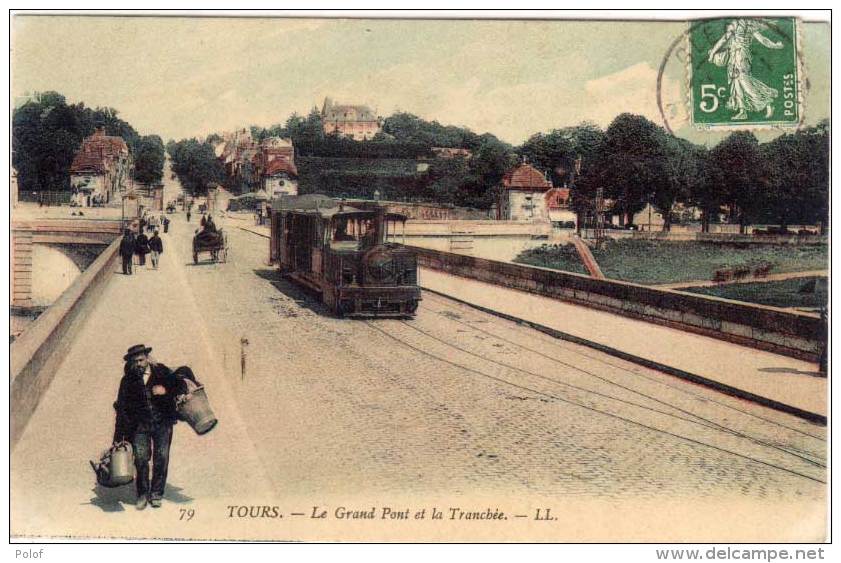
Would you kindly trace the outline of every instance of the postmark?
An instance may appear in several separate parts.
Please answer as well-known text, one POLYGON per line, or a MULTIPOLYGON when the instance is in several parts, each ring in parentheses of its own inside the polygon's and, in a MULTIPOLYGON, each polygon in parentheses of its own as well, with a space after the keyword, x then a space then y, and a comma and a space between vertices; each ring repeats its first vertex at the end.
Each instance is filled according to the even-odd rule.
POLYGON ((798 126, 802 121, 804 112, 798 46, 798 21, 794 18, 727 18, 692 23, 687 34, 689 55, 687 63, 689 98, 689 115, 692 125, 699 128, 721 128, 798 126))

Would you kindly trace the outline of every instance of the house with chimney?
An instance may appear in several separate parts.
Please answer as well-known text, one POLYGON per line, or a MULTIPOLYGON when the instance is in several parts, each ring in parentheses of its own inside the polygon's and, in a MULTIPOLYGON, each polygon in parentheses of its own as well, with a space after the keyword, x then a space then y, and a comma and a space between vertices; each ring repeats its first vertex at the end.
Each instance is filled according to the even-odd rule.
POLYGON ((381 131, 382 125, 380 118, 366 105, 347 105, 335 103, 330 97, 326 97, 322 106, 321 117, 324 131, 326 135, 336 134, 359 141, 372 139, 375 135, 381 131))
POLYGON ((106 204, 119 197, 129 187, 132 159, 127 146, 122 137, 105 135, 104 127, 96 128, 93 135, 85 138, 75 155, 70 170, 71 188, 74 192, 73 199, 78 205, 89 206, 96 204, 106 204))
POLYGON ((540 222, 549 222, 549 214, 546 199, 546 193, 554 187, 551 180, 533 166, 523 162, 504 174, 497 207, 497 219, 502 220, 540 222))

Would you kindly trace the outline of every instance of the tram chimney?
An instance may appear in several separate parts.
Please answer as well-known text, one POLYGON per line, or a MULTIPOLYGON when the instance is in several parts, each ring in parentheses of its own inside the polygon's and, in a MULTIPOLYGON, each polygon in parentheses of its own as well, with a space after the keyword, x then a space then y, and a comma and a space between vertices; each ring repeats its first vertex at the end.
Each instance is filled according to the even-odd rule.
POLYGON ((385 208, 379 205, 376 207, 375 224, 378 244, 383 244, 385 237, 385 208))

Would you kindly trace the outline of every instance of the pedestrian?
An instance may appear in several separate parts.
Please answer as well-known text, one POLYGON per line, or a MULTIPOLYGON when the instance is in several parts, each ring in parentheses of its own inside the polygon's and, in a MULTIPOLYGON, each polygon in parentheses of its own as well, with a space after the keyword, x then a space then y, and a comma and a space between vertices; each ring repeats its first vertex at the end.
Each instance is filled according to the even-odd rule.
POLYGON ((132 444, 136 473, 135 481, 137 497, 135 507, 141 511, 150 503, 154 509, 160 507, 165 491, 173 429, 177 421, 176 400, 178 396, 188 394, 187 384, 165 365, 152 360, 149 355, 152 348, 139 344, 130 347, 124 357, 124 372, 114 406, 116 413, 115 433, 113 439, 114 445, 126 440, 132 444))
POLYGON ((186 218, 188 223, 190 222, 191 216, 191 212, 189 208, 186 213, 186 218))
POLYGON ((161 239, 159 236, 159 231, 155 230, 152 237, 149 241, 149 247, 151 254, 151 260, 153 269, 157 270, 160 256, 163 252, 163 244, 161 239))
POLYGON ((169 217, 163 217, 163 221, 162 219, 163 225, 164 233, 168 233, 168 227, 169 229, 170 220, 167 218, 169 217))
POLYGON ((149 253, 149 248, 148 239, 141 229, 135 240, 135 252, 138 256, 138 262, 140 266, 144 266, 146 263, 145 255, 149 253))
POLYGON ((124 232, 123 237, 120 243, 119 252, 122 259, 122 269, 124 275, 132 275, 132 258, 135 252, 135 243, 134 236, 130 229, 125 229, 124 232))

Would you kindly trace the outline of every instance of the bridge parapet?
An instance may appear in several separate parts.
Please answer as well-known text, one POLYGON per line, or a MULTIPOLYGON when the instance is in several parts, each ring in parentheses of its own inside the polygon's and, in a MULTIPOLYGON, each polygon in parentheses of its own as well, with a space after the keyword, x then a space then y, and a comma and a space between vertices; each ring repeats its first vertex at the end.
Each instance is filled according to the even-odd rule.
POLYGON ((45 311, 12 343, 10 351, 11 367, 10 398, 10 444, 14 447, 41 398, 52 381, 53 375, 69 347, 74 333, 82 323, 86 311, 92 307, 100 290, 114 272, 118 255, 119 241, 115 239, 59 298, 56 302, 45 311))
POLYGON ((817 361, 826 343, 826 327, 817 315, 790 311, 774 307, 745 303, 709 296, 652 287, 609 279, 596 279, 585 275, 514 263, 497 261, 417 247, 411 247, 417 252, 419 266, 545 296, 720 339, 809 361, 817 361))

